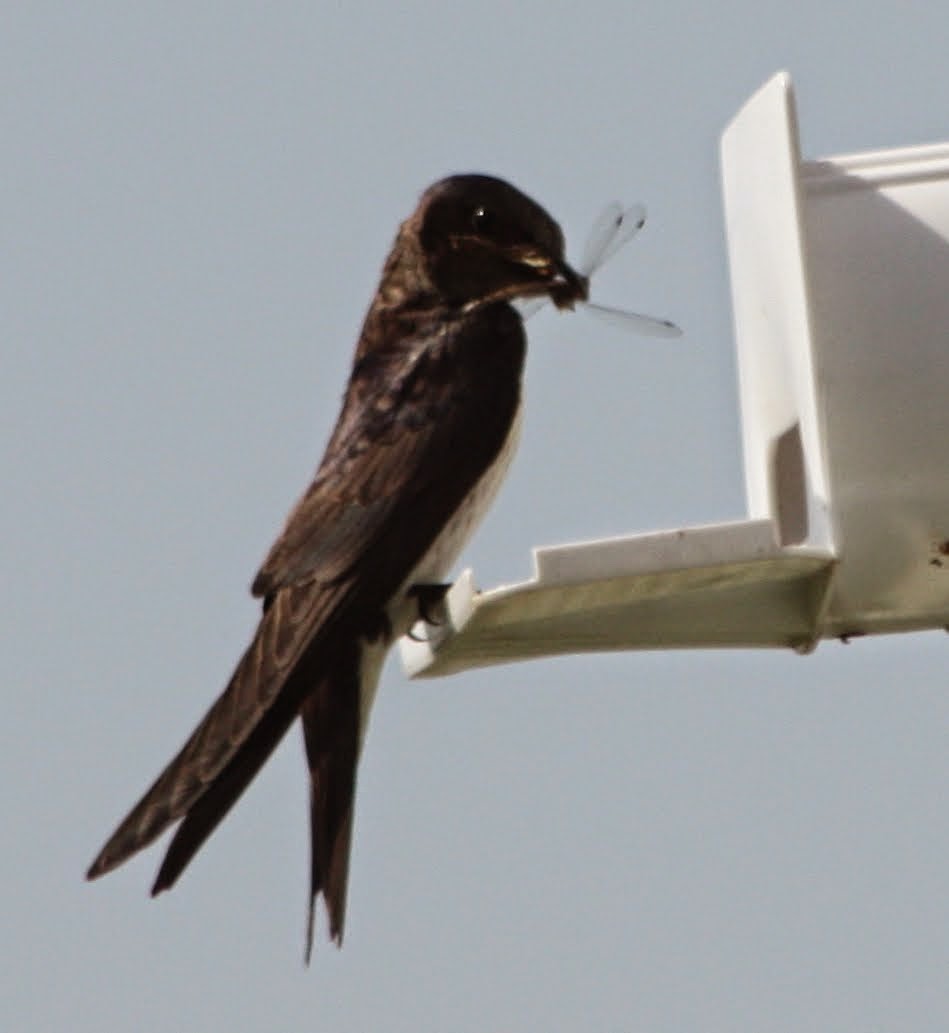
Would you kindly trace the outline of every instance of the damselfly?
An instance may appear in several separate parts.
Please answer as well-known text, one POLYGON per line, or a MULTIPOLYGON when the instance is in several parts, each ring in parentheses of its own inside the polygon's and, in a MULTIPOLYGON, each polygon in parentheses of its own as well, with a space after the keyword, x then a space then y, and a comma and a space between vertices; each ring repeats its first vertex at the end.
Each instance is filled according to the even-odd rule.
MULTIPOLYGON (((591 228, 577 271, 588 279, 644 227, 646 219, 646 210, 642 204, 636 204, 624 209, 618 201, 606 206, 591 228)), ((670 338, 680 336, 683 331, 671 321, 587 301, 582 303, 593 314, 614 324, 645 335, 670 338)), ((551 299, 545 297, 517 303, 523 318, 531 316, 551 299)))

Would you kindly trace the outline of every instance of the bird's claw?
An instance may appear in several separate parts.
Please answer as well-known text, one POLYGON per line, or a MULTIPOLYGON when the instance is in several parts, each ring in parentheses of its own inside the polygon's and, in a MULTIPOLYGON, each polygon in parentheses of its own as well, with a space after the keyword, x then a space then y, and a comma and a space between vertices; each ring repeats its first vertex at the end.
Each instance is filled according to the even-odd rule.
MULTIPOLYGON (((437 626, 444 622, 436 611, 441 606, 451 585, 447 583, 424 583, 414 585, 409 589, 407 594, 416 600, 418 619, 427 624, 437 626)), ((421 641, 410 630, 409 635, 417 641, 421 641)))

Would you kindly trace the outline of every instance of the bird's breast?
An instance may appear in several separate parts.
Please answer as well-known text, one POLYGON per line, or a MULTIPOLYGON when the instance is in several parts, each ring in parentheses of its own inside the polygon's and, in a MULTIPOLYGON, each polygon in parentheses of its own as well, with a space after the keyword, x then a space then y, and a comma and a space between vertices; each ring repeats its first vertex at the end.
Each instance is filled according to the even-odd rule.
POLYGON ((407 589, 414 584, 439 582, 443 580, 489 509, 512 462, 520 438, 522 410, 519 406, 506 438, 495 460, 485 471, 445 525, 407 580, 403 588, 407 589))

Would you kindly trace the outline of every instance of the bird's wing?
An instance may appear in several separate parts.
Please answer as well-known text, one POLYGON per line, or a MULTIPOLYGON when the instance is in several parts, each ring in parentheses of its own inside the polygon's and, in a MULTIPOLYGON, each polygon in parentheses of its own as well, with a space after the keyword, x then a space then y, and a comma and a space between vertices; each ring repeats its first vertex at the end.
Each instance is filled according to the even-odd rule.
POLYGON ((254 595, 268 596, 284 585, 312 576, 327 586, 344 579, 382 578, 394 592, 401 580, 391 583, 394 567, 403 578, 500 450, 517 406, 524 342, 522 322, 507 305, 493 306, 481 319, 468 318, 452 333, 451 348, 428 347, 429 339, 413 340, 404 350, 411 358, 392 363, 384 361, 365 378, 370 387, 355 378, 349 392, 360 393, 359 405, 347 405, 317 475, 290 515, 283 532, 270 551, 253 583, 254 595), (484 367, 474 376, 459 376, 459 356, 470 366, 477 361, 484 367), (347 414, 355 410, 357 417, 347 420, 347 414))
POLYGON ((90 879, 110 870, 155 839, 171 823, 188 814, 168 855, 180 847, 180 859, 160 872, 155 891, 170 884, 276 746, 321 675, 322 651, 337 633, 375 633, 385 607, 502 446, 517 408, 524 343, 520 320, 504 305, 491 320, 466 320, 449 349, 434 349, 431 360, 421 357, 401 376, 375 379, 355 417, 345 411, 317 477, 293 514, 257 579, 268 604, 256 634, 229 683, 182 748, 114 833, 88 870, 90 879), (474 376, 459 376, 459 360, 473 361, 472 349, 483 354, 474 376))

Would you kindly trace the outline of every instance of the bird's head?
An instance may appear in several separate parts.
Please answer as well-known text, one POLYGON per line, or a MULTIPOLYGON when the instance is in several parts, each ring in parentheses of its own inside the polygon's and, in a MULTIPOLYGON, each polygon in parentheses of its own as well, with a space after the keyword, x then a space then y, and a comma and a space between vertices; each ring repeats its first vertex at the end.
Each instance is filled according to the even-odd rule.
POLYGON ((564 239, 560 227, 542 207, 505 181, 485 175, 469 174, 452 176, 438 181, 426 191, 411 222, 418 239, 427 277, 437 294, 451 305, 462 306, 500 300, 549 295, 558 307, 567 308, 587 297, 588 281, 571 268, 564 259, 564 239))

